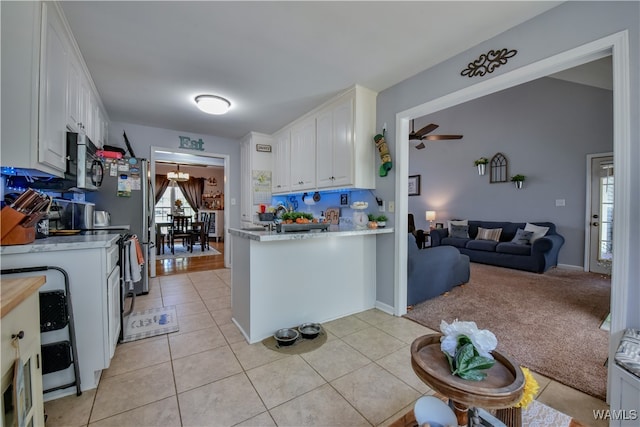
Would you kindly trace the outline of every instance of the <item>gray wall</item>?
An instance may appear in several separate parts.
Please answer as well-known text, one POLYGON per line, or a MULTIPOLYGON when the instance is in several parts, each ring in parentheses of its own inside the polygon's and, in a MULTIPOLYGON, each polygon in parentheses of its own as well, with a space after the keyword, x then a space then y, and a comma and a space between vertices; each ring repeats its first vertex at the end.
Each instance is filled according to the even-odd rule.
POLYGON ((415 120, 416 130, 431 122, 441 126, 432 133, 459 133, 464 135, 463 139, 450 141, 428 141, 424 150, 410 149, 409 175, 421 175, 422 195, 409 197, 409 212, 414 213, 417 228, 429 228, 423 212, 430 209, 437 212, 437 223, 454 218, 524 222, 550 221, 556 224, 558 233, 564 236, 566 241, 559 254, 559 264, 583 266, 584 248, 586 154, 613 151, 613 118, 612 91, 591 87, 550 78, 544 78, 471 101, 415 120), (490 159, 497 152, 503 153, 509 161, 509 175, 522 174, 527 177, 523 190, 516 190, 512 183, 489 184, 489 173, 480 177, 472 161, 482 156, 490 159), (565 207, 555 207, 555 199, 565 199, 565 207))
MULTIPOLYGON (((229 203, 225 205, 225 210, 229 210, 229 227, 239 227, 240 209, 240 142, 236 140, 209 135, 196 134, 188 132, 165 129, 120 122, 111 122, 109 129, 109 145, 117 146, 126 149, 123 134, 125 132, 135 154, 139 157, 150 158, 151 147, 166 147, 170 149, 179 149, 180 145, 179 136, 186 136, 194 140, 202 139, 204 143, 204 151, 192 150, 194 155, 201 153, 212 153, 224 155, 229 155, 229 170, 225 171, 229 180, 229 194, 227 200, 236 199, 236 205, 229 203)), ((222 181, 220 184, 222 192, 224 188, 222 181)))
MULTIPOLYGON (((640 2, 615 2, 601 1, 597 2, 565 2, 557 7, 476 46, 379 93, 377 100, 377 130, 387 124, 387 141, 392 153, 396 153, 398 143, 395 139, 396 129, 396 114, 467 87, 586 44, 624 30, 628 30, 630 116, 632 120, 630 138, 632 144, 627 153, 634 165, 640 164, 640 129, 637 119, 640 115, 640 21, 640 2), (460 76, 460 72, 471 60, 492 49, 499 49, 504 47, 518 50, 518 54, 492 74, 472 79, 460 76)), ((626 293, 629 304, 629 325, 640 325, 640 313, 636 307, 640 295, 640 222, 635 220, 627 231, 629 252, 629 283, 626 293)), ((379 236, 377 255, 377 300, 385 304, 394 305, 394 259, 389 256, 389 248, 395 244, 393 236, 379 236)), ((640 216, 640 168, 631 168, 630 188, 624 189, 628 197, 631 219, 640 216)), ((394 167, 386 178, 377 177, 376 188, 377 195, 387 200, 394 200, 396 175, 398 168, 394 167)), ((391 220, 392 225, 397 219, 405 220, 397 217, 391 220)), ((528 190, 521 194, 531 194, 528 190)))

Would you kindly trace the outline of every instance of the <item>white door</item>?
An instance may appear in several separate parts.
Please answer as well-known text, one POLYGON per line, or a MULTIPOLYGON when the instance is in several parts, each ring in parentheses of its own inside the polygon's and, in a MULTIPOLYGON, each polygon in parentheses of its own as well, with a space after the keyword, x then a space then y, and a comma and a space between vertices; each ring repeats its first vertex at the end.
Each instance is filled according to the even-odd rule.
POLYGON ((611 268, 613 239, 614 180, 613 156, 602 156, 591 158, 591 204, 589 250, 589 271, 604 274, 611 274, 611 268))
POLYGON ((110 274, 107 280, 107 289, 108 321, 109 359, 113 357, 119 337, 121 327, 120 306, 120 268, 118 265, 110 274))

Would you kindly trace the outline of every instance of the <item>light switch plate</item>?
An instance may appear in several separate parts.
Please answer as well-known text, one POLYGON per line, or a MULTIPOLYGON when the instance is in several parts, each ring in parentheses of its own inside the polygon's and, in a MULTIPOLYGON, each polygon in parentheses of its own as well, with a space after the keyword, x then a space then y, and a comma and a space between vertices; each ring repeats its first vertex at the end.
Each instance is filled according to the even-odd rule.
POLYGON ((558 207, 564 207, 565 205, 565 199, 556 199, 555 202, 555 206, 558 207))
POLYGON ((393 201, 389 201, 388 205, 389 209, 389 212, 392 213, 395 211, 395 202, 393 201))

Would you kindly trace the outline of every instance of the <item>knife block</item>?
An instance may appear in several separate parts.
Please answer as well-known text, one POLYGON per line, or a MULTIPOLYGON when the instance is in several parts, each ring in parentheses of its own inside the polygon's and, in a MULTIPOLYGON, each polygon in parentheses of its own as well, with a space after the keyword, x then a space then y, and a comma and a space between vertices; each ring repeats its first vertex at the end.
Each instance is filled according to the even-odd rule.
POLYGON ((20 224, 25 218, 27 216, 8 206, 5 206, 0 212, 0 245, 15 245, 31 243, 35 241, 35 226, 29 227, 25 227, 20 224))

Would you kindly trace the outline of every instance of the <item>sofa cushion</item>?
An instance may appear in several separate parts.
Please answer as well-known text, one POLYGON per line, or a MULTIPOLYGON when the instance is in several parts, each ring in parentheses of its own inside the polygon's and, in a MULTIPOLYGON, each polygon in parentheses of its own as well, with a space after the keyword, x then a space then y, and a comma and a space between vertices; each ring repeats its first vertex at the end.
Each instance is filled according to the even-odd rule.
POLYGON ((499 241, 502 230, 502 228, 498 228, 488 229, 480 227, 478 229, 478 233, 476 236, 476 240, 486 240, 499 241))
POLYGON ((469 229, 468 225, 453 225, 452 224, 451 229, 450 237, 455 238, 469 238, 469 236, 468 229, 469 229))
POLYGON ((468 220, 449 220, 448 223, 448 236, 451 237, 452 237, 452 231, 453 233, 452 226, 455 225, 468 225, 468 220))
POLYGON ((495 249, 498 244, 498 241, 488 240, 469 240, 465 247, 468 249, 478 250, 491 252, 495 252, 495 249))
POLYGON ((526 225, 524 229, 526 231, 532 231, 533 233, 532 237, 531 237, 530 241, 532 244, 538 239, 546 235, 546 234, 549 230, 549 227, 545 227, 536 225, 530 223, 526 223, 526 225))
POLYGON ((521 245, 528 245, 532 242, 530 242, 533 232, 531 231, 526 231, 520 228, 519 228, 516 233, 514 237, 511 241, 511 243, 513 243, 521 245))
POLYGON ((467 238, 462 238, 446 237, 441 240, 441 245, 448 245, 453 246, 459 248, 465 248, 467 243, 470 240, 467 238))
POLYGON ((504 253, 518 255, 531 255, 531 245, 514 243, 515 242, 500 242, 496 247, 496 253, 504 253))

